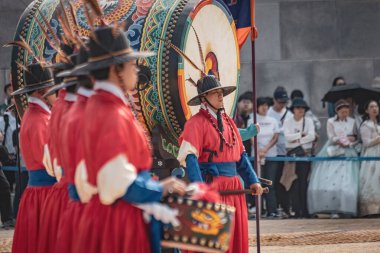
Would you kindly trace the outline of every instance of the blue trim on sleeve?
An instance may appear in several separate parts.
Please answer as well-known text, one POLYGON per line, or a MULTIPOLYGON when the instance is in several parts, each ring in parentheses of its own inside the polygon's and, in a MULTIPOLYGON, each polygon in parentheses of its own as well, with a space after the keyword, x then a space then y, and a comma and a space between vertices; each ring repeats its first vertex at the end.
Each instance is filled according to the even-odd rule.
POLYGON ((257 126, 256 125, 252 123, 251 125, 244 129, 238 128, 240 136, 241 134, 242 141, 245 141, 250 139, 258 134, 257 126))
POLYGON ((140 203, 159 202, 161 199, 163 191, 163 188, 158 181, 151 180, 150 172, 145 171, 140 173, 139 173, 134 181, 128 188, 126 194, 121 198, 124 200, 131 203, 140 203))
POLYGON ((186 170, 188 177, 188 178, 190 181, 191 182, 203 182, 202 176, 201 173, 200 168, 197 157, 193 154, 191 154, 186 157, 186 170))
POLYGON ((237 164, 237 171, 239 175, 243 178, 245 185, 249 187, 252 184, 259 183, 259 181, 251 163, 246 152, 243 152, 240 160, 237 164))
POLYGON ((49 176, 46 170, 47 169, 37 169, 39 170, 34 170, 28 171, 29 175, 29 179, 28 184, 30 186, 50 186, 57 182, 55 177, 49 176))

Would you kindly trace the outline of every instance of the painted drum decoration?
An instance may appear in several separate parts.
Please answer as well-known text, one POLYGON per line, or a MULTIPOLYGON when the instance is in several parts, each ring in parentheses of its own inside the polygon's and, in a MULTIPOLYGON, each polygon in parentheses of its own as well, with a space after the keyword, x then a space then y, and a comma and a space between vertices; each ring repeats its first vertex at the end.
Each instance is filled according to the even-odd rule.
MULTIPOLYGON (((156 56, 139 61, 151 70, 151 83, 142 90, 136 90, 130 94, 139 120, 147 131, 151 133, 156 126, 160 126, 163 130, 161 134, 165 151, 176 157, 178 150, 178 144, 177 140, 183 129, 185 122, 193 115, 198 112, 199 107, 189 107, 186 102, 196 94, 196 87, 192 84, 191 79, 195 82, 201 77, 200 72, 194 68, 174 51, 167 42, 170 42, 185 52, 198 67, 208 74, 213 74, 219 78, 223 86, 238 86, 240 70, 239 50, 235 32, 235 24, 229 10, 222 0, 110 0, 98 0, 104 12, 103 19, 109 24, 116 22, 126 22, 125 32, 134 50, 152 51, 156 52, 156 56)), ((42 21, 42 14, 60 38, 63 32, 58 17, 61 6, 59 0, 35 0, 25 11, 21 17, 17 29, 14 40, 20 40, 21 36, 32 48, 36 56, 54 62, 60 61, 59 57, 39 25, 42 21)), ((89 36, 90 30, 81 0, 65 1, 64 8, 71 26, 81 36, 89 36)), ((14 90, 24 86, 24 79, 22 70, 15 62, 26 65, 33 62, 33 57, 23 49, 14 47, 12 54, 12 77, 14 90)), ((226 112, 231 115, 234 110, 237 92, 230 95, 224 99, 226 112)), ((17 108, 21 116, 27 105, 25 96, 16 97, 17 108)))
POLYGON ((194 200, 186 198, 174 196, 170 196, 163 201, 168 204, 171 208, 177 209, 179 212, 178 218, 181 224, 179 227, 164 226, 163 237, 161 242, 162 246, 172 248, 178 248, 183 250, 187 250, 203 252, 218 253, 226 252, 228 250, 229 246, 231 231, 234 226, 234 218, 235 208, 224 204, 214 203, 198 200, 194 200))

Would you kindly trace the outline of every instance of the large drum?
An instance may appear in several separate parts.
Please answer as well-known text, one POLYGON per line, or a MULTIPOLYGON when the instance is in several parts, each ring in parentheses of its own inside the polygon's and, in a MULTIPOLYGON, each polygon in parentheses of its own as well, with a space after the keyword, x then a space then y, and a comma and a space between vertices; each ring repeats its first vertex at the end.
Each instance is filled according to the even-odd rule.
MULTIPOLYGON (((235 31, 235 24, 227 7, 222 0, 135 0, 99 0, 104 12, 104 19, 107 23, 118 22, 126 22, 126 28, 125 33, 131 42, 131 46, 136 50, 147 50, 156 52, 157 56, 148 58, 139 63, 148 66, 152 74, 151 83, 147 88, 141 91, 136 90, 132 95, 139 120, 147 131, 151 133, 156 126, 160 126, 161 132, 162 145, 165 151, 176 157, 178 150, 178 144, 177 139, 182 131, 185 123, 200 108, 187 106, 187 101, 196 95, 196 88, 188 79, 196 81, 200 78, 200 72, 194 68, 174 51, 164 40, 169 41, 185 52, 197 66, 207 73, 211 73, 219 77, 223 86, 231 85, 238 86, 240 73, 239 52, 235 31)), ((14 40, 20 40, 21 36, 27 41, 37 56, 53 62, 59 61, 59 57, 46 38, 39 25, 37 19, 43 24, 41 13, 46 18, 55 32, 60 36, 62 29, 57 17, 60 7, 59 0, 35 0, 24 12, 19 22, 14 40)), ((82 36, 88 36, 90 30, 81 0, 69 0, 66 4, 65 9, 72 27, 82 36), (70 14, 69 2, 75 14, 70 14)), ((22 69, 16 64, 16 60, 25 65, 31 63, 34 59, 24 49, 14 48, 12 54, 12 72, 13 88, 17 89, 24 86, 24 79, 22 69)), ((227 113, 233 114, 237 91, 231 95, 225 98, 225 108, 227 113)), ((18 112, 22 115, 27 105, 25 95, 16 98, 18 112)))

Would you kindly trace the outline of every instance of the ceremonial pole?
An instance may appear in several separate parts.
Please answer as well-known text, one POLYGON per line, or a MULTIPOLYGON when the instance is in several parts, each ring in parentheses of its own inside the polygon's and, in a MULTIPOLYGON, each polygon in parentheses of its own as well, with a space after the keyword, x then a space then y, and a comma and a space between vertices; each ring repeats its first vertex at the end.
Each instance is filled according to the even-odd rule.
MULTIPOLYGON (((257 30, 255 24, 255 0, 250 0, 251 24, 251 42, 252 64, 252 80, 253 102, 253 122, 256 124, 257 120, 256 88, 255 55, 255 40, 258 35, 257 30)), ((256 237, 257 253, 261 253, 260 246, 260 227, 261 205, 261 197, 257 195, 255 199, 256 207, 256 237)), ((261 175, 258 160, 257 137, 254 137, 254 167, 256 171, 257 176, 260 177, 261 175)))

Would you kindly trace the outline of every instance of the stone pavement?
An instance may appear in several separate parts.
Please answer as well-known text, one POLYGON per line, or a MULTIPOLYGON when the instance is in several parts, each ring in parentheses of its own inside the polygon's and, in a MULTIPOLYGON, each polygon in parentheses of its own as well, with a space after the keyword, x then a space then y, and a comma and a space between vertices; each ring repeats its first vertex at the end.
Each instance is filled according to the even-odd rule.
MULTIPOLYGON (((359 252, 374 253, 380 253, 380 219, 339 219, 335 220, 325 219, 304 219, 292 220, 288 220, 261 220, 261 233, 262 237, 261 244, 261 253, 355 253, 359 252), (338 242, 348 240, 353 243, 334 243, 335 239, 338 242), (315 240, 315 236, 325 236, 325 238, 320 240, 315 240)), ((0 229, 0 252, 10 252, 13 233, 13 230, 4 230, 0 229)), ((250 246, 250 253, 256 253, 255 220, 249 220, 250 246)))

